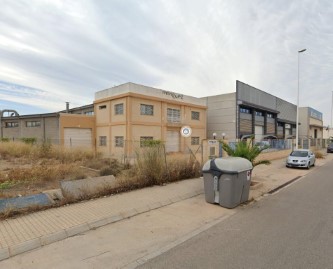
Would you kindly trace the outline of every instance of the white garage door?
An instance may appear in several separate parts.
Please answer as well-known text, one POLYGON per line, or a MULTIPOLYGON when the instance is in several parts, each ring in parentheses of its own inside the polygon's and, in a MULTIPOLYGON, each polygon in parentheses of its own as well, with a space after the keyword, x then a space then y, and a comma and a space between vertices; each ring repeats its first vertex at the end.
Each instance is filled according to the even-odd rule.
POLYGON ((259 141, 260 140, 263 138, 263 133, 264 135, 263 130, 263 126, 255 126, 255 140, 259 141))
POLYGON ((64 145, 67 147, 87 147, 91 148, 92 146, 92 130, 88 128, 64 128, 64 145))
POLYGON ((167 131, 166 149, 166 152, 179 152, 179 138, 180 134, 179 131, 169 131, 171 130, 167 131))

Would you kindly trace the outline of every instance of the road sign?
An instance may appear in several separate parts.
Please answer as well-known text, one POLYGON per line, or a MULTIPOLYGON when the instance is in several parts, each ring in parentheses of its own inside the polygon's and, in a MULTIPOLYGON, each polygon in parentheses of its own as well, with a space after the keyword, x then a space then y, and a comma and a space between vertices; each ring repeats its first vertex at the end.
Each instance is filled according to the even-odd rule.
POLYGON ((188 126, 183 126, 181 129, 181 135, 184 137, 190 137, 192 132, 192 129, 188 126))

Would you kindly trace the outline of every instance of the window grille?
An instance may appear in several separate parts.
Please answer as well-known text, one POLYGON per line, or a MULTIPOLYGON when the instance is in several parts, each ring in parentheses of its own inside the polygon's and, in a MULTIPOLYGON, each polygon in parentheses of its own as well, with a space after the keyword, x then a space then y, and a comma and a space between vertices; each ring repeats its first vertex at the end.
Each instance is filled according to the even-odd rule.
POLYGON ((151 105, 141 104, 140 107, 140 111, 141 115, 153 115, 153 105, 151 105))
POLYGON ((180 110, 178 109, 174 109, 168 108, 167 111, 167 120, 168 122, 179 123, 181 121, 180 118, 180 110))

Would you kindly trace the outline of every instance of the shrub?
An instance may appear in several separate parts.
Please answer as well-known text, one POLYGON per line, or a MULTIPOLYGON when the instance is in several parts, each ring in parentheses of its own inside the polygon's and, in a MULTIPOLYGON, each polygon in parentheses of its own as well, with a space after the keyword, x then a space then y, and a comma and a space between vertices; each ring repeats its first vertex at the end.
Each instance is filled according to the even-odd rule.
POLYGON ((149 185, 159 184, 163 181, 163 177, 166 173, 166 167, 164 147, 163 143, 159 140, 148 140, 143 142, 143 147, 137 150, 136 151, 136 164, 134 169, 136 169, 138 177, 140 177, 149 185))
POLYGON ((0 142, 1 141, 2 142, 9 142, 11 140, 8 138, 3 138, 5 137, 1 138, 0 142))
POLYGON ((314 153, 316 158, 321 159, 325 158, 324 157, 323 153, 319 151, 315 151, 314 153))
POLYGON ((20 140, 25 143, 28 144, 32 145, 35 144, 36 144, 37 140, 37 138, 33 137, 22 137, 20 140))

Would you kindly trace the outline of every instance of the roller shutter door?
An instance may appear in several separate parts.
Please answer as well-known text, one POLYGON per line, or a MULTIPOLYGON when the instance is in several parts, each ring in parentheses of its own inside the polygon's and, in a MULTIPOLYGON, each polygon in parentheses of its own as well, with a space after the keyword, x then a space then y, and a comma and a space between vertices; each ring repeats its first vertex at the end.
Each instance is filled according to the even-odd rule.
POLYGON ((86 128, 64 128, 64 145, 67 147, 84 147, 91 148, 92 146, 92 129, 86 128))
POLYGON ((169 131, 171 130, 167 131, 166 149, 166 152, 179 152, 179 143, 180 137, 179 139, 180 134, 179 131, 173 131, 175 130, 169 131))
POLYGON ((256 125, 255 128, 255 140, 261 140, 263 137, 264 132, 263 131, 263 126, 260 126, 256 125))

